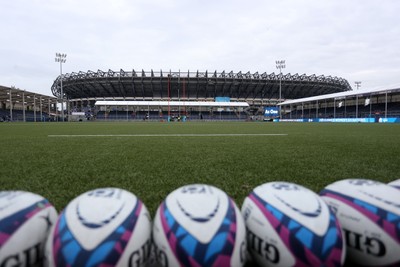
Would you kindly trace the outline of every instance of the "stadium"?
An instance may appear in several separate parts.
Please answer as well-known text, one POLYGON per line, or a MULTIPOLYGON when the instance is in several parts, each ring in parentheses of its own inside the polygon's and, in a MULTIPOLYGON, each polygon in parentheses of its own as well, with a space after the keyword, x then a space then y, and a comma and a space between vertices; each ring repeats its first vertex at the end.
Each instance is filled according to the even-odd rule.
POLYGON ((62 79, 63 94, 70 104, 68 106, 74 111, 95 114, 96 119, 126 119, 126 113, 134 113, 133 117, 129 115, 128 119, 134 118, 141 119, 145 117, 151 119, 158 119, 165 116, 172 117, 182 115, 195 119, 201 118, 208 119, 219 118, 232 119, 247 119, 252 116, 262 116, 265 106, 274 106, 283 99, 293 99, 340 92, 351 90, 349 83, 345 79, 328 76, 279 74, 230 72, 207 72, 192 72, 152 71, 125 71, 121 69, 117 72, 110 70, 106 72, 100 70, 67 74, 58 77, 53 83, 52 92, 59 99, 61 95, 61 81, 62 79), (112 102, 114 101, 135 101, 133 102, 112 102), (100 107, 94 109, 95 105, 100 107))
POLYGON ((58 76, 53 83, 51 90, 54 96, 47 96, 11 87, 0 86, 1 120, 29 121, 67 120, 72 121, 95 120, 121 120, 125 121, 146 120, 158 121, 197 120, 220 120, 237 121, 248 120, 315 121, 322 120, 329 121, 372 122, 387 121, 396 122, 400 114, 400 88, 380 88, 361 90, 353 90, 346 79, 331 76, 298 74, 234 72, 166 71, 125 71, 121 69, 120 71, 83 71, 68 73, 58 76), (61 112, 61 94, 66 104, 61 112))

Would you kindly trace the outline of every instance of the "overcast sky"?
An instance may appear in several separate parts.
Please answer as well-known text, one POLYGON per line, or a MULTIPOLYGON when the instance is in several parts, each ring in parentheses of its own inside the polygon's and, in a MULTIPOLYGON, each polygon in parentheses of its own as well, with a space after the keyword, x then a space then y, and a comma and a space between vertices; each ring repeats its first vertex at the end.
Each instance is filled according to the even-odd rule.
POLYGON ((6 0, 0 2, 0 85, 11 86, 51 96, 51 87, 60 72, 59 64, 54 61, 56 52, 67 53, 67 61, 63 66, 63 73, 86 71, 130 70, 179 71, 234 71, 268 73, 277 72, 275 61, 282 59, 287 60, 283 73, 334 76, 346 78, 354 89, 354 81, 362 81, 361 89, 400 86, 400 0, 241 0, 86 0, 6 0))

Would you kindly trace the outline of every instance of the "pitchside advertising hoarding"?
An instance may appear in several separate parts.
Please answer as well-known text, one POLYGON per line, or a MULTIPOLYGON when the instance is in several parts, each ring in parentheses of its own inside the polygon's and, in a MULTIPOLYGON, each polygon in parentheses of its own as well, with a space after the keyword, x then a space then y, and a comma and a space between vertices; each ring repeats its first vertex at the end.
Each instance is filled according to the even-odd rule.
POLYGON ((400 118, 393 117, 395 118, 379 118, 379 122, 382 123, 400 123, 400 118))
POLYGON ((230 97, 215 97, 215 102, 230 102, 230 97))
POLYGON ((279 117, 279 108, 277 107, 265 107, 264 110, 264 117, 270 117, 268 118, 275 117, 279 117))
POLYGON ((276 118, 275 120, 274 118, 274 122, 329 122, 350 123, 377 123, 375 122, 384 123, 400 123, 400 118, 378 118, 380 119, 372 118, 318 118, 298 119, 280 119, 276 118))

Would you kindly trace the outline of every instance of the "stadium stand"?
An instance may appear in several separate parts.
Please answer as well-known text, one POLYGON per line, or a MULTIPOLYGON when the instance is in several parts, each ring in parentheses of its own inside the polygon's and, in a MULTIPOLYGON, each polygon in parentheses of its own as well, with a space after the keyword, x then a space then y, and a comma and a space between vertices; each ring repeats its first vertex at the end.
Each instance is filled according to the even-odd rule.
POLYGON ((0 121, 48 121, 52 118, 56 118, 55 114, 57 111, 56 107, 57 105, 57 99, 54 97, 36 93, 23 90, 13 87, 0 86, 0 121))
POLYGON ((300 119, 304 118, 308 119, 317 118, 377 118, 387 117, 400 118, 400 88, 388 89, 382 88, 378 88, 373 90, 355 91, 326 95, 317 96, 313 97, 286 101, 280 104, 284 112, 282 118, 285 119, 300 119))

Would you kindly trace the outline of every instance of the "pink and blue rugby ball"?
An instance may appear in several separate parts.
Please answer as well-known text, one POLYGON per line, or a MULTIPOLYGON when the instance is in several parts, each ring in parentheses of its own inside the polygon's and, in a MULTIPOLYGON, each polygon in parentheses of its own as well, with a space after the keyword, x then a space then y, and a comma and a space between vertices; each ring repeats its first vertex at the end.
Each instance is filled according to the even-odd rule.
POLYGON ((112 266, 145 266, 150 255, 151 239, 151 223, 149 214, 146 207, 136 196, 129 192, 118 188, 101 188, 84 193, 71 201, 60 215, 48 238, 46 246, 46 265, 62 267, 101 266, 105 267, 112 266))
POLYGON ((400 194, 398 189, 376 181, 364 179, 346 179, 328 185, 320 194, 325 201, 335 212, 344 232, 347 248, 347 255, 346 260, 361 266, 400 266, 400 194))
POLYGON ((176 267, 181 266, 213 266, 217 267, 222 266, 243 266, 245 262, 246 244, 244 222, 239 210, 233 200, 223 191, 213 186, 204 184, 194 184, 181 187, 169 194, 159 207, 156 214, 153 227, 153 239, 155 247, 155 252, 158 263, 162 266, 176 267))
POLYGON ((344 242, 339 222, 324 201, 317 194, 302 186, 293 183, 281 182, 270 182, 257 187, 246 197, 242 206, 242 212, 247 229, 248 248, 254 260, 261 266, 278 266, 282 267, 299 266, 342 266, 345 254, 344 242))
POLYGON ((41 265, 43 258, 43 252, 45 241, 52 225, 57 220, 57 213, 54 207, 50 204, 48 200, 39 195, 33 193, 21 191, 0 191, 0 266, 32 266, 41 265))

